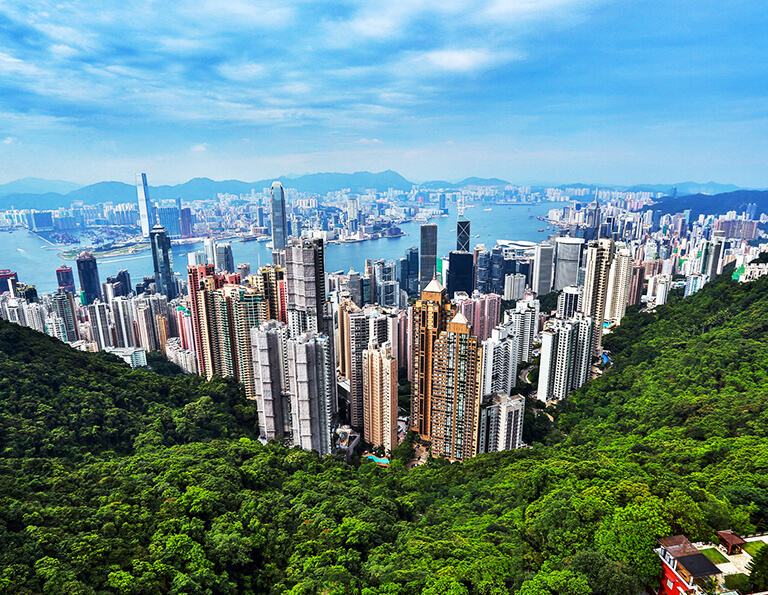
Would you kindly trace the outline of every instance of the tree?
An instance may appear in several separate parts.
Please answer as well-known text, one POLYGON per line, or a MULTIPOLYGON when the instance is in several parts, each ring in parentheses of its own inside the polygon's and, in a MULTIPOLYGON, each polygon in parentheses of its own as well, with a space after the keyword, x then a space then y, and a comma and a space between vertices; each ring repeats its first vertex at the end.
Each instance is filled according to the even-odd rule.
POLYGON ((749 566, 750 573, 749 578, 755 589, 764 590, 768 589, 768 546, 764 545, 757 552, 753 558, 749 566))

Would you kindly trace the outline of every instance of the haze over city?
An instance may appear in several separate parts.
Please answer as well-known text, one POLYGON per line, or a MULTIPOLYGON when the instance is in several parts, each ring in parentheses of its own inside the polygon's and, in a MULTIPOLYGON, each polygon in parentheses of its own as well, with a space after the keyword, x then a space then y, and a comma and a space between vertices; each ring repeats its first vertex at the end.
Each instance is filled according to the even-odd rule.
POLYGON ((766 10, 756 2, 629 2, 586 0, 466 2, 397 2, 385 4, 269 2, 250 3, 235 1, 158 4, 108 2, 98 6, 14 2, 4 5, 0 33, 0 183, 27 176, 69 180, 83 184, 109 179, 131 182, 135 172, 149 170, 154 183, 177 183, 197 176, 253 180, 294 173, 394 169, 413 181, 494 175, 517 183, 652 183, 691 179, 765 188, 765 164, 766 10))

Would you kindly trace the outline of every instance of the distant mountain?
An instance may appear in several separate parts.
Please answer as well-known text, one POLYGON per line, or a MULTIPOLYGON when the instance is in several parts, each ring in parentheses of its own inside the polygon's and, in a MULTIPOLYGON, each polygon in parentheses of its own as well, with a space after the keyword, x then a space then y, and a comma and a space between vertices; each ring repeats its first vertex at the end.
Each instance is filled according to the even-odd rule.
POLYGON ((65 194, 83 187, 81 185, 66 181, 56 180, 50 180, 28 177, 0 185, 0 197, 12 194, 45 194, 50 193, 65 194))
POLYGON ((506 186, 511 184, 510 182, 496 178, 487 178, 469 177, 457 183, 457 187, 478 186, 506 186))
POLYGON ((768 212, 768 191, 754 190, 737 190, 737 191, 713 195, 699 194, 666 198, 653 206, 654 209, 661 210, 662 214, 670 214, 679 213, 690 208, 692 218, 697 218, 699 214, 724 214, 731 210, 739 213, 745 210, 748 203, 755 203, 757 207, 757 213, 768 212))
POLYGON ((443 189, 455 189, 459 187, 458 184, 442 180, 435 180, 433 181, 429 181, 419 184, 420 187, 424 189, 434 190, 443 189))
MULTIPOLYGON (((352 174, 334 173, 324 173, 310 174, 291 179, 285 177, 277 178, 287 188, 294 188, 301 192, 310 192, 322 194, 348 188, 353 192, 360 192, 366 189, 375 189, 379 191, 385 191, 389 188, 404 191, 410 190, 414 184, 406 179, 398 173, 391 170, 378 173, 362 172, 356 172, 352 174)), ((270 186, 273 179, 253 183, 258 184, 257 188, 270 186)))
MULTIPOLYGON (((286 177, 273 178, 252 182, 246 182, 235 180, 217 181, 206 178, 196 178, 182 184, 171 186, 167 185, 155 187, 150 186, 150 196, 152 200, 174 199, 178 198, 187 201, 213 199, 218 193, 247 194, 253 189, 259 192, 264 188, 269 188, 274 180, 280 180, 285 188, 293 188, 301 192, 322 194, 347 188, 354 192, 361 192, 368 188, 384 192, 389 188, 405 191, 410 190, 413 184, 396 172, 389 170, 380 173, 356 172, 352 174, 334 173, 321 173, 304 175, 293 179, 286 177)), ((16 192, 4 196, 0 192, 0 209, 10 208, 47 210, 70 206, 73 202, 80 201, 86 204, 94 204, 102 202, 125 203, 137 201, 136 189, 133 185, 120 182, 101 182, 64 193, 50 192, 46 193, 16 192)))
POLYGON ((721 184, 713 182, 704 183, 690 182, 680 182, 673 184, 641 184, 626 188, 627 191, 634 192, 650 191, 651 192, 661 192, 667 195, 671 194, 673 188, 677 188, 677 196, 701 194, 711 195, 736 191, 742 188, 732 184, 721 184))

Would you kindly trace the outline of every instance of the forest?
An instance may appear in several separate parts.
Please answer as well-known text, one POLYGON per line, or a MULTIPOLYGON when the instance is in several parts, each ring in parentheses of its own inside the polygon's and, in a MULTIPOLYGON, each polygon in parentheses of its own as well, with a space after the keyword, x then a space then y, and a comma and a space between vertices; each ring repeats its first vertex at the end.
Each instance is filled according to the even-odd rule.
POLYGON ((111 356, 78 352, 45 335, 0 321, 0 594, 153 594, 496 595, 634 595, 661 570, 653 549, 659 537, 684 532, 691 540, 712 539, 716 530, 730 528, 743 533, 768 530, 768 277, 741 286, 724 274, 692 296, 645 313, 631 307, 621 326, 604 339, 614 365, 567 400, 545 411, 529 406, 524 438, 531 448, 485 455, 455 465, 436 459, 407 472, 408 444, 400 447, 389 469, 367 463, 356 466, 273 442, 263 446, 255 439, 256 411, 236 382, 131 369, 111 356))

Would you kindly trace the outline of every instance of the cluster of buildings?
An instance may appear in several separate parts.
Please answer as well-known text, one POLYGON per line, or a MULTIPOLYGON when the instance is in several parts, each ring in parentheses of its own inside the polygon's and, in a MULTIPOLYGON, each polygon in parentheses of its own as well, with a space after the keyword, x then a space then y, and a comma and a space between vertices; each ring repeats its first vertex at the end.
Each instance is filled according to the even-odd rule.
MULTIPOLYGON (((40 295, 10 271, 0 271, 0 316, 57 337, 79 349, 112 351, 135 366, 146 365, 146 353, 159 350, 189 373, 236 378, 258 406, 260 436, 266 440, 278 438, 325 455, 337 449, 336 431, 341 427, 346 441, 355 431, 370 445, 392 451, 410 428, 416 431, 435 455, 458 461, 482 453, 521 447, 525 399, 516 393, 518 377, 540 355, 537 397, 546 403, 563 399, 598 373, 604 334, 620 323, 628 304, 664 305, 672 287, 684 285, 686 294, 696 291, 731 261, 747 264, 760 249, 728 234, 740 226, 719 224, 723 221, 752 221, 747 213, 726 220, 703 216, 688 222, 685 214, 663 217, 652 211, 626 212, 627 197, 614 198, 605 206, 596 200, 582 209, 569 204, 549 216, 561 224, 548 240, 538 243, 499 240, 496 246, 470 245, 471 224, 461 208, 456 227, 456 249, 439 257, 436 224, 423 223, 419 243, 397 260, 366 260, 363 272, 325 273, 326 232, 291 227, 293 212, 286 208, 286 192, 278 181, 268 191, 273 262, 252 271, 249 263, 235 264, 231 244, 207 239, 202 251, 189 253, 185 276, 174 273, 169 229, 181 215, 151 203, 145 174, 137 175, 138 224, 151 246, 155 272, 134 285, 124 269, 101 284, 95 258, 85 251, 76 259, 78 290, 73 269, 62 265, 57 271, 58 292, 40 295), (542 311, 540 297, 557 291, 557 309, 542 311), (400 409, 398 396, 410 397, 410 410, 400 409)), ((359 199, 347 200, 344 224, 352 234, 367 223, 359 199)), ((445 209, 446 194, 437 193, 438 209, 445 209)), ((763 274, 750 264, 744 275, 763 274)))

